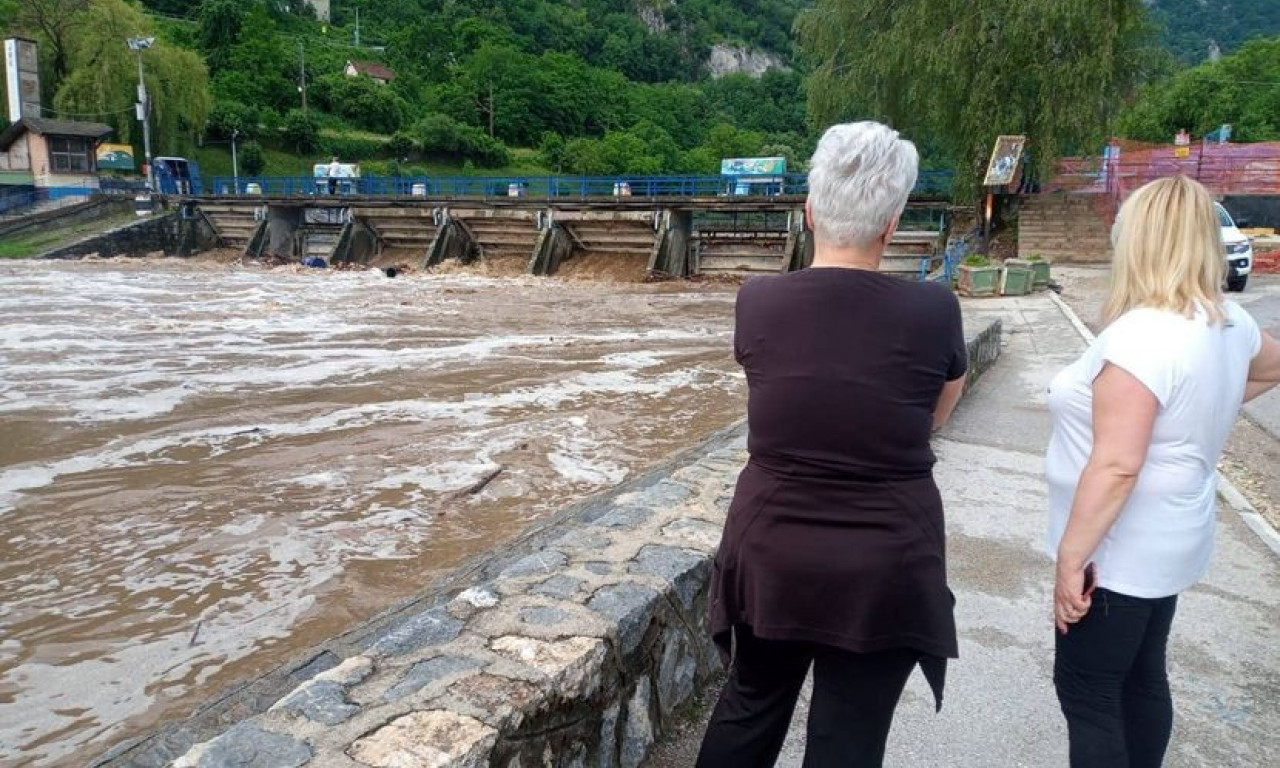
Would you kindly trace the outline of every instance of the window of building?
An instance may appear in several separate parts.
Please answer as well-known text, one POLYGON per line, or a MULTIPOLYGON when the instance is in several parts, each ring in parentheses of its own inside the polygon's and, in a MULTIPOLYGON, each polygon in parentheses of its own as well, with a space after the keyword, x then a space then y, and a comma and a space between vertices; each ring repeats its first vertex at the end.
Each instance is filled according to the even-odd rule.
POLYGON ((86 138, 49 136, 50 160, 53 172, 60 173, 90 172, 93 168, 90 142, 86 138))

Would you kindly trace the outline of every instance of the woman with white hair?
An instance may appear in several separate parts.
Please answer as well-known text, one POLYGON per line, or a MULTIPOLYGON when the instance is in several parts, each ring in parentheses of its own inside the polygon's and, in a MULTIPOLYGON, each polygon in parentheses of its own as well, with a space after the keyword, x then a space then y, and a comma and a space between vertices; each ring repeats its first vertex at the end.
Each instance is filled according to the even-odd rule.
POLYGON ((877 271, 917 177, 916 147, 882 124, 863 122, 833 126, 824 134, 812 159, 806 212, 816 245, 811 269, 749 281, 738 293, 734 350, 748 381, 749 461, 740 475, 711 578, 711 623, 715 642, 727 656, 732 649, 730 675, 712 717, 697 763, 701 768, 771 766, 779 753, 803 682, 812 665, 814 686, 807 732, 806 766, 881 766, 896 703, 912 670, 920 664, 940 706, 945 660, 958 655, 952 596, 947 586, 942 503, 932 476, 931 432, 946 421, 960 397, 967 361, 958 302, 946 287, 901 280, 877 271))
POLYGON ((1220 228, 1209 193, 1198 183, 1180 175, 1149 183, 1132 194, 1121 207, 1116 224, 1110 296, 1105 308, 1106 327, 1082 357, 1054 377, 1048 398, 1055 425, 1046 460, 1051 515, 1049 545, 1057 560, 1054 608, 1057 629, 1054 680, 1069 730, 1070 764, 1076 768, 1155 768, 1161 765, 1170 738, 1173 713, 1166 668, 1166 647, 1179 593, 1191 587, 1206 571, 1213 546, 1216 504, 1216 466, 1242 402, 1268 391, 1280 381, 1280 346, 1239 306, 1223 298, 1224 262, 1220 228))

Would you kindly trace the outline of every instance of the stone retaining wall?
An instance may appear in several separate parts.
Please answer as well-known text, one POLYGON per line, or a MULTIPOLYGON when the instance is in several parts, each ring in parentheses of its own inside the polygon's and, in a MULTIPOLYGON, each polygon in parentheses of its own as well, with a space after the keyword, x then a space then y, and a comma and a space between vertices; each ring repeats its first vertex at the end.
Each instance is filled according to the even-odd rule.
POLYGON ((161 252, 169 256, 188 256, 217 246, 216 234, 203 219, 184 219, 176 212, 157 214, 110 229, 38 255, 41 259, 77 259, 93 254, 105 258, 117 256, 144 256, 161 252))
MULTIPOLYGON (((737 425, 660 468, 563 515, 510 547, 461 572, 450 585, 390 612, 287 667, 232 692, 189 718, 97 762, 99 766, 172 765, 189 768, 357 768, 478 767, 638 768, 677 712, 720 667, 707 627, 708 574, 737 475, 745 459, 745 425, 737 425)), ((979 373, 999 356, 999 322, 970 333, 971 368, 979 373)))

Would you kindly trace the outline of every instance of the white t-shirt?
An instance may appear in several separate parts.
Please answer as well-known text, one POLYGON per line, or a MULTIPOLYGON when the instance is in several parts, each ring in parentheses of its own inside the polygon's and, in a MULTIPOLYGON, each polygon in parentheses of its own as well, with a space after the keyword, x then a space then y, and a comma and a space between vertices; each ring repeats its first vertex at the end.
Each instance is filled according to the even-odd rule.
POLYGON ((1261 336, 1256 322, 1234 302, 1225 302, 1226 322, 1210 325, 1203 311, 1192 319, 1173 312, 1145 308, 1129 311, 1104 330, 1085 353, 1053 379, 1047 400, 1055 423, 1045 462, 1050 504, 1049 553, 1055 557, 1068 521, 1077 484, 1092 450, 1092 383, 1108 361, 1133 375, 1153 393, 1160 403, 1147 457, 1134 488, 1122 512, 1091 558, 1097 565, 1099 586, 1134 597, 1155 598, 1176 594, 1190 587, 1205 573, 1212 552, 1216 504, 1216 465, 1242 403, 1250 362, 1260 352, 1261 336))

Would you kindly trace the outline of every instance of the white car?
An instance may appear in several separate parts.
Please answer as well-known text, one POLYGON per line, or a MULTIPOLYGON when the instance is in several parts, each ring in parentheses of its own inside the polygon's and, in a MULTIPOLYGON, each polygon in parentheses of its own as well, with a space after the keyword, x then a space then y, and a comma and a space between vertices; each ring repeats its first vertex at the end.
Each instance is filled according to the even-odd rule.
POLYGON ((1222 205, 1214 203, 1221 227, 1221 234, 1224 245, 1227 264, 1227 289, 1232 292, 1243 292, 1246 286, 1253 262, 1253 250, 1249 238, 1240 232, 1231 216, 1222 205))

